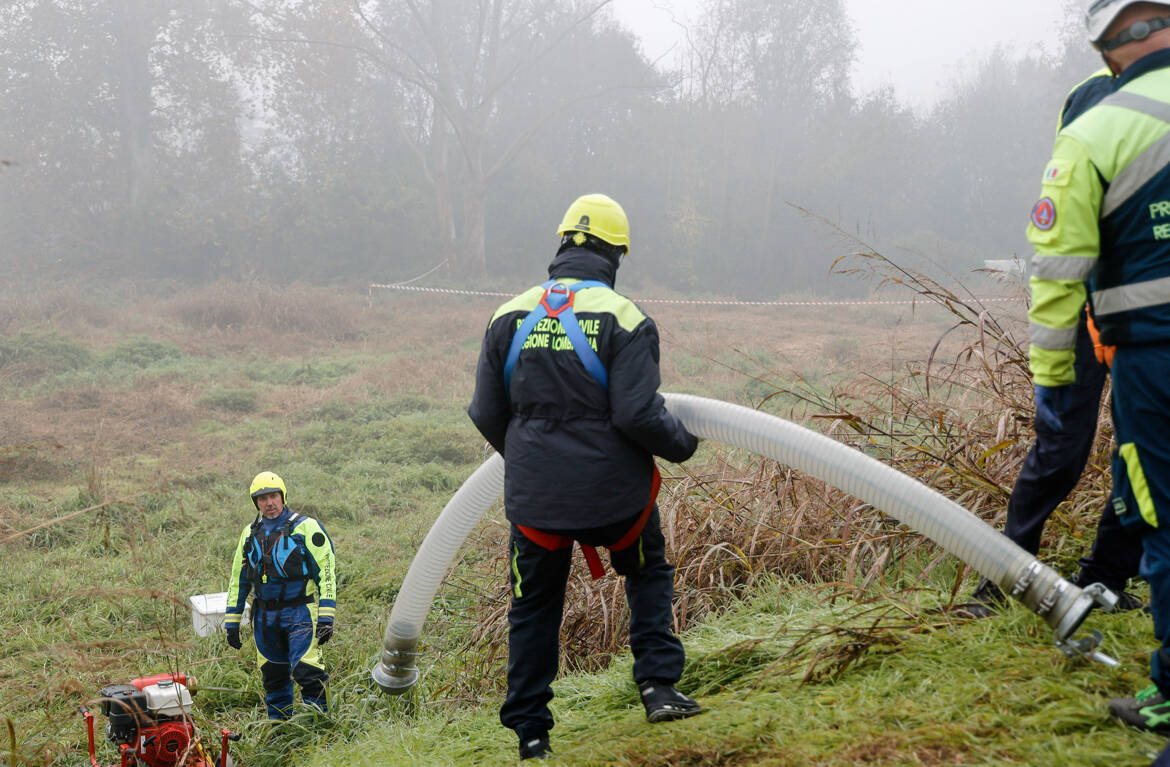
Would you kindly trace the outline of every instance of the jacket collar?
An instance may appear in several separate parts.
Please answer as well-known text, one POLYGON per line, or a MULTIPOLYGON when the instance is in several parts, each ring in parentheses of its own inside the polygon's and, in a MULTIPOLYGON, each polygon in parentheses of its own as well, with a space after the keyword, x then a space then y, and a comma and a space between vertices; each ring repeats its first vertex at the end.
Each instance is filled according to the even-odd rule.
POLYGON ((1132 64, 1118 77, 1117 85, 1118 89, 1140 76, 1157 69, 1170 67, 1170 48, 1165 48, 1148 54, 1132 64))
POLYGON ((612 288, 615 284, 618 264, 609 258, 586 248, 575 247, 560 251, 547 268, 551 279, 562 279, 566 278, 601 281, 612 288))
POLYGON ((285 525, 288 521, 291 515, 290 507, 284 506, 281 514, 276 518, 270 520, 260 515, 258 519, 258 527, 263 533, 267 534, 285 525))

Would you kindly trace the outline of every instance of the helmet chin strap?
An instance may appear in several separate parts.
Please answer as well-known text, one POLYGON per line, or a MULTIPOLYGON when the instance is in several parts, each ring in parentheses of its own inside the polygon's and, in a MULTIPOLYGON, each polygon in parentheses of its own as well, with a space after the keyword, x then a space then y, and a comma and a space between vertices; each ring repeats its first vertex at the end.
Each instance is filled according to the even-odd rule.
POLYGON ((1111 51, 1128 43, 1144 40, 1154 33, 1170 26, 1170 16, 1166 16, 1142 20, 1136 22, 1112 38, 1105 40, 1101 40, 1098 44, 1099 49, 1103 52, 1111 51))

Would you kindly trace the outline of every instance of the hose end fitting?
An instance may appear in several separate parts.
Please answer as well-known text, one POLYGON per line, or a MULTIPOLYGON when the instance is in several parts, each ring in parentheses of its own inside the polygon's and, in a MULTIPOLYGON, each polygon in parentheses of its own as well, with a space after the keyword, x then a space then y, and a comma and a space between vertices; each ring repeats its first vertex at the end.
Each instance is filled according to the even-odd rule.
POLYGON ((1097 650, 1102 641, 1102 635, 1099 631, 1093 630, 1087 635, 1075 640, 1057 640, 1056 645, 1068 658, 1082 658, 1101 663, 1112 668, 1120 667, 1120 662, 1108 655, 1097 650))
POLYGON ((417 638, 411 640, 397 639, 393 644, 387 643, 380 660, 371 670, 371 678, 387 694, 398 695, 406 692, 415 685, 419 677, 419 672, 416 665, 417 653, 417 638))
POLYGON ((1119 601, 1119 596, 1100 583, 1094 583, 1082 588, 1082 593, 1093 598, 1095 605, 1106 612, 1113 612, 1119 601))
POLYGON ((411 689, 417 681, 419 675, 417 669, 408 669, 398 670, 389 668, 382 663, 378 663, 371 670, 371 676, 374 682, 386 693, 392 695, 400 695, 411 689))
POLYGON ((1034 558, 1019 569, 1014 577, 1009 576, 1003 585, 1009 593, 1042 618, 1054 630, 1056 646, 1069 658, 1084 658, 1114 666, 1118 662, 1097 650, 1101 642, 1101 634, 1095 631, 1079 639, 1072 638, 1092 609, 1114 610, 1118 602, 1118 596, 1099 583, 1081 587, 1062 578, 1056 571, 1034 558))
POLYGON ((1080 589, 1080 594, 1073 608, 1067 612, 1072 614, 1079 608, 1082 612, 1078 621, 1062 635, 1058 627, 1056 645, 1069 658, 1082 658, 1101 663, 1112 668, 1118 667, 1121 662, 1096 649, 1102 644, 1102 634, 1094 629, 1087 635, 1075 640, 1070 638, 1071 634, 1089 612, 1096 606, 1107 612, 1114 612, 1120 597, 1100 583, 1095 583, 1080 589))
POLYGON ((1110 667, 1120 666, 1117 660, 1098 650, 1102 642, 1102 633, 1094 630, 1076 640, 1072 638, 1073 633, 1078 629, 1092 609, 1097 608, 1110 612, 1114 610, 1118 602, 1118 596, 1098 582, 1082 588, 1057 576, 1056 581, 1047 583, 1037 611, 1055 631, 1055 645, 1069 658, 1080 658, 1102 663, 1110 667))
POLYGON ((1072 634, 1076 631, 1092 609, 1097 608, 1110 612, 1114 610, 1118 602, 1118 596, 1101 584, 1097 583, 1081 588, 1062 580, 1060 591, 1069 597, 1065 600, 1061 600, 1063 609, 1053 614, 1049 622, 1056 633, 1057 643, 1070 641, 1072 634))
POLYGON ((1082 588, 1060 576, 1056 571, 1033 558, 1013 575, 1009 575, 1002 585, 1009 594, 1045 620, 1054 631, 1058 643, 1068 641, 1094 607, 1100 607, 1108 611, 1114 609, 1118 600, 1117 596, 1099 583, 1082 588))

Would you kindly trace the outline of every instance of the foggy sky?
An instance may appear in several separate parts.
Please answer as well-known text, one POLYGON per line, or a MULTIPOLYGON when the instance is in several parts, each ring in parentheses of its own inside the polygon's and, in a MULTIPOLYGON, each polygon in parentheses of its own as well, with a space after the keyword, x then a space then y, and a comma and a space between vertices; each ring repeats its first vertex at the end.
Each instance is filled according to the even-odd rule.
POLYGON ((253 3, 192 0, 189 13, 151 1, 31 0, 0 7, 0 45, 9 74, 0 90, 1 230, 0 269, 30 274, 138 275, 196 282, 273 272, 287 280, 394 282, 447 266, 441 277, 461 286, 478 279, 511 280, 544 256, 552 225, 577 193, 602 190, 619 198, 637 224, 638 259, 623 274, 666 289, 759 298, 810 290, 839 290, 831 268, 840 252, 838 234, 864 237, 865 244, 960 272, 1028 248, 1023 233, 1051 146, 1054 121, 1068 89, 1099 65, 1087 49, 1063 49, 1071 19, 1043 15, 1080 0, 989 0, 959 19, 941 1, 757 0, 726 8, 717 28, 692 18, 702 0, 616 0, 607 10, 647 34, 645 50, 611 24, 584 24, 580 3, 508 1, 508 29, 485 34, 472 1, 426 3, 437 21, 422 25, 400 0, 369 0, 381 25, 325 4, 264 1, 288 13, 257 14, 253 3), (689 24, 696 34, 675 71, 655 70, 652 63, 689 24), (858 91, 889 80, 905 100, 856 98, 850 91, 851 61, 858 91), (905 108, 960 78, 962 87, 916 114, 905 108), (1029 39, 1043 39, 1055 55, 1013 57, 1036 49, 1029 39), (1006 55, 985 58, 998 42, 1006 55))
MULTIPOLYGON (((862 94, 887 84, 892 85, 899 99, 919 109, 928 108, 960 74, 962 66, 992 50, 997 43, 1022 52, 1043 48, 1051 52, 1056 48, 1059 27, 1065 20, 1067 0, 988 0, 967 6, 961 15, 952 3, 933 0, 845 0, 860 43, 854 75, 855 92, 862 94)), ((697 0, 612 0, 615 17, 639 36, 650 59, 673 55, 671 49, 683 39, 683 28, 693 19, 701 3, 697 0)), ((1074 0, 1073 9, 1081 8, 1074 0)))

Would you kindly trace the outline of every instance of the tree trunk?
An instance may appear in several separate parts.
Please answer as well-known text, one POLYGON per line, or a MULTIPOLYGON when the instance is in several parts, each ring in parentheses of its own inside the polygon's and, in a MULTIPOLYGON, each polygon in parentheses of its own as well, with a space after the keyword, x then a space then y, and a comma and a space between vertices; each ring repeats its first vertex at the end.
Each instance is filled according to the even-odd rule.
POLYGON ((483 277, 487 275, 486 264, 485 227, 486 221, 486 188, 483 182, 472 183, 467 191, 463 211, 463 235, 461 239, 460 257, 460 273, 470 276, 483 277))
POLYGON ((120 236, 124 259, 138 269, 151 269, 155 249, 152 239, 153 222, 147 210, 156 186, 151 126, 152 98, 152 78, 149 67, 151 39, 149 16, 136 0, 118 0, 112 4, 114 43, 114 59, 117 63, 117 81, 118 125, 121 161, 125 172, 123 195, 124 214, 121 219, 120 236))
POLYGON ((138 213, 153 194, 154 180, 154 159, 152 142, 151 115, 153 104, 151 92, 152 82, 149 66, 151 43, 151 20, 145 8, 135 0, 121 0, 114 5, 117 53, 120 73, 119 94, 121 147, 126 170, 126 202, 132 211, 138 213))

